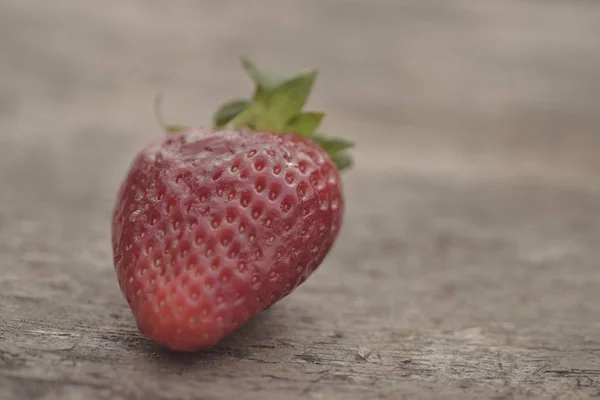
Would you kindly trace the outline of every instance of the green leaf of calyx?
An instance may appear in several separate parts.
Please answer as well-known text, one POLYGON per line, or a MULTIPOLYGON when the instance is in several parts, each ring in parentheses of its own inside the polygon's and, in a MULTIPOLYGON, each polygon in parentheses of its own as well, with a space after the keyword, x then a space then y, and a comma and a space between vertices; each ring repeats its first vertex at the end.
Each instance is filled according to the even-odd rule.
POLYGON ((259 129, 257 126, 257 121, 259 120, 260 116, 264 114, 264 105, 261 103, 253 103, 243 111, 236 116, 229 124, 235 129, 249 128, 254 130, 259 129))
POLYGON ((253 101, 262 101, 268 92, 272 91, 273 89, 282 84, 285 80, 282 76, 260 69, 252 60, 245 56, 241 56, 240 60, 243 68, 250 77, 256 86, 254 93, 252 97, 253 101))
POLYGON ((337 137, 328 137, 320 133, 316 133, 311 138, 316 142, 327 152, 339 171, 349 168, 353 165, 353 161, 351 155, 346 151, 355 145, 354 143, 346 139, 337 137))
POLYGON ((324 114, 320 112, 304 112, 294 116, 287 124, 284 128, 284 132, 291 132, 300 134, 306 136, 311 136, 320 124, 324 116, 324 114))
POLYGON ((301 74, 286 81, 269 92, 265 93, 264 98, 259 101, 265 105, 265 112, 258 122, 257 128, 277 132, 281 132, 290 120, 301 111, 306 103, 318 72, 314 70, 309 72, 301 74))
POLYGON ((188 128, 187 126, 181 125, 165 125, 163 128, 167 134, 179 132, 184 130, 188 128))
POLYGON ((324 135, 320 133, 317 133, 312 136, 312 139, 318 143, 321 147, 331 155, 352 148, 355 144, 347 139, 336 137, 329 137, 324 135))
POLYGON ((353 164, 353 160, 349 153, 344 151, 335 154, 330 156, 330 157, 340 172, 346 169, 351 167, 353 164))
POLYGON ((220 128, 224 127, 226 125, 251 105, 250 101, 245 99, 233 99, 221 105, 219 109, 215 112, 213 116, 213 120, 215 127, 220 128))

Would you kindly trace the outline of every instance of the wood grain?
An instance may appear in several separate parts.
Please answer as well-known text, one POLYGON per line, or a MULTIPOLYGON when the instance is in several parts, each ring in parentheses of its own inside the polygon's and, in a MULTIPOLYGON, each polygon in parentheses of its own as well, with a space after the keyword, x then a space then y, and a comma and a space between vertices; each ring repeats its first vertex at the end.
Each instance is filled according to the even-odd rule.
POLYGON ((0 399, 322 399, 543 398, 566 399, 600 396, 600 178, 600 91, 600 3, 589 1, 341 1, 162 1, 0 0, 0 399), (322 72, 311 106, 329 111, 324 129, 357 140, 357 167, 344 177, 348 208, 343 233, 331 254, 315 275, 292 295, 254 319, 211 351, 182 355, 163 350, 140 335, 116 283, 109 246, 109 219, 115 190, 137 148, 160 134, 152 115, 152 98, 159 89, 167 92, 165 111, 170 122, 207 123, 215 104, 251 89, 234 58, 244 52, 277 69, 317 66, 322 72))

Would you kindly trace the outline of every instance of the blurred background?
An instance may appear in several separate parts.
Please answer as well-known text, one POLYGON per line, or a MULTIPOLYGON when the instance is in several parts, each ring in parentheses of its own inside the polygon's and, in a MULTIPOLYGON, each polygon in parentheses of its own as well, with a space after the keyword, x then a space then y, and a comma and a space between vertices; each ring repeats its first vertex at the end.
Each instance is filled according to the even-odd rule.
POLYGON ((97 177, 122 171, 132 152, 159 133, 152 111, 152 99, 159 90, 166 91, 165 114, 169 120, 193 124, 208 124, 215 107, 224 99, 249 93, 252 86, 239 67, 237 55, 248 54, 265 67, 288 72, 315 67, 321 72, 310 106, 328 111, 324 130, 358 140, 358 174, 371 170, 392 173, 458 174, 475 178, 503 178, 514 175, 535 179, 582 180, 599 170, 600 84, 600 5, 593 1, 544 1, 510 2, 488 1, 297 0, 215 1, 97 1, 65 0, 42 2, 34 0, 1 0, 0 5, 0 53, 2 177, 5 182, 19 181, 28 172, 53 178, 40 181, 60 193, 68 185, 71 198, 93 192, 110 194, 116 181, 97 177), (73 165, 86 163, 98 166, 86 182, 67 184, 73 165))
POLYGON ((356 140, 356 168, 344 176, 348 206, 345 229, 326 266, 287 303, 321 320, 329 311, 336 326, 367 335, 375 329, 460 329, 497 326, 566 344, 575 337, 597 334, 599 305, 600 178, 600 1, 349 0, 223 0, 219 1, 101 0, 0 0, 0 271, 0 294, 5 311, 15 319, 22 311, 42 319, 75 307, 72 297, 125 310, 112 271, 109 238, 109 217, 116 190, 134 153, 161 133, 152 110, 155 94, 165 92, 164 113, 168 123, 208 125, 215 107, 227 98, 249 95, 252 85, 239 66, 237 55, 247 54, 265 68, 288 73, 316 67, 321 73, 308 108, 327 111, 323 131, 356 140), (29 307, 24 299, 50 298, 56 302, 52 309, 29 307))

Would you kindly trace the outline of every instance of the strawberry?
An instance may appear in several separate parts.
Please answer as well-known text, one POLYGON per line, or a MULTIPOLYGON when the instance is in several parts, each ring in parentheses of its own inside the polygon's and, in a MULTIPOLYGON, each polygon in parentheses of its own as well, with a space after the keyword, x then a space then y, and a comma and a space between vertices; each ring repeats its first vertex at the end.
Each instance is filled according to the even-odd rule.
POLYGON ((215 128, 208 129, 167 126, 168 135, 140 151, 134 159, 118 193, 112 219, 112 240, 114 263, 120 288, 131 308, 141 332, 153 340, 173 350, 188 351, 209 348, 254 316, 291 292, 319 266, 331 248, 339 232, 344 212, 344 203, 339 171, 352 164, 347 150, 352 144, 346 140, 326 137, 314 132, 323 117, 322 113, 302 111, 316 76, 315 70, 287 79, 274 78, 260 70, 249 60, 242 58, 242 65, 257 85, 251 100, 233 100, 222 106, 214 116, 215 128))

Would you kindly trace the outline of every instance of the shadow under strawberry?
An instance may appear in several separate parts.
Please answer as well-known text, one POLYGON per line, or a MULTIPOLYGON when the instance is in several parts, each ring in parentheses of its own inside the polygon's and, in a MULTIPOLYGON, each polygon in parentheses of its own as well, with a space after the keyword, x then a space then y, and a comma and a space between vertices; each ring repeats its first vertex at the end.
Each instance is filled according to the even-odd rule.
POLYGON ((161 365, 184 366, 194 365, 199 362, 214 361, 221 359, 231 358, 243 360, 255 360, 254 354, 267 348, 276 348, 280 343, 282 339, 288 336, 289 325, 285 323, 287 313, 283 304, 276 307, 268 309, 257 315, 245 324, 225 338, 217 345, 209 349, 201 349, 194 352, 173 350, 147 339, 134 342, 142 352, 151 355, 151 359, 161 365))

